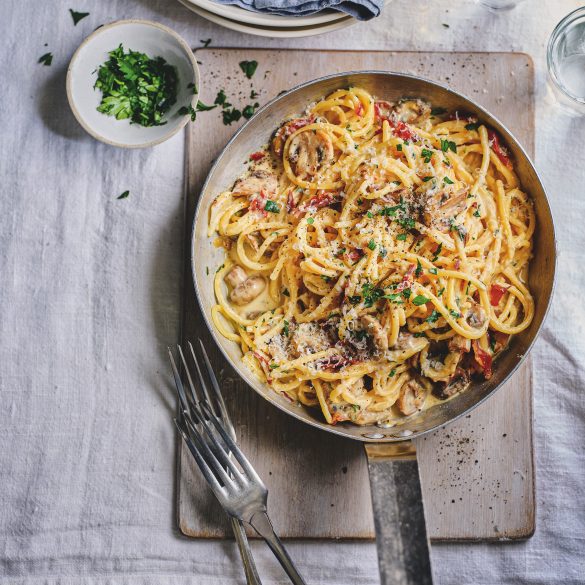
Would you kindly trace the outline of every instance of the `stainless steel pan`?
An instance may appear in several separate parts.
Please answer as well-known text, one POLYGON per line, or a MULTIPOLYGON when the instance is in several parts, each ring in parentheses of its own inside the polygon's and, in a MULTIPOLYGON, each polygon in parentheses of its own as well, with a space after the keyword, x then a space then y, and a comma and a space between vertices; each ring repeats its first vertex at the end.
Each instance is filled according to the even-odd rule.
POLYGON ((432 583, 432 577, 419 476, 415 448, 411 440, 459 418, 489 397, 510 377, 528 353, 541 327, 550 303, 555 276, 556 248, 552 216, 544 188, 528 156, 506 127, 480 106, 452 90, 430 81, 409 75, 376 71, 357 71, 328 76, 301 85, 272 100, 234 135, 214 164, 200 194, 194 220, 192 239, 192 266, 195 290, 210 331, 227 359, 244 380, 257 392, 275 406, 306 423, 332 433, 364 442, 368 458, 381 578, 383 584, 432 583), (423 98, 438 106, 472 113, 501 134, 515 161, 516 169, 524 188, 534 200, 537 222, 529 285, 535 297, 536 305, 534 320, 528 329, 514 338, 508 351, 497 360, 493 377, 489 380, 474 385, 453 399, 414 416, 401 426, 385 429, 373 425, 360 427, 345 423, 332 426, 326 424, 317 410, 301 409, 292 405, 254 377, 242 363, 239 347, 221 336, 211 323, 210 310, 215 303, 212 280, 206 273, 205 266, 222 264, 223 252, 213 246, 206 234, 210 205, 218 193, 230 187, 238 176, 245 171, 249 153, 261 148, 284 119, 301 113, 307 105, 335 90, 349 85, 359 85, 381 99, 394 100, 411 96, 423 98))

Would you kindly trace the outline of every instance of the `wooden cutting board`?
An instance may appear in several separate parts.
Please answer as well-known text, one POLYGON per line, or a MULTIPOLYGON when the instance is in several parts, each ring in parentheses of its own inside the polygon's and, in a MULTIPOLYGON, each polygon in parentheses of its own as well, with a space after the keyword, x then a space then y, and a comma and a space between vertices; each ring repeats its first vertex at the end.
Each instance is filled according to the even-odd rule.
MULTIPOLYGON (((197 124, 188 125, 186 171, 184 303, 183 340, 202 337, 210 351, 241 444, 270 490, 269 510, 278 533, 288 538, 371 539, 374 535, 367 467, 361 444, 313 429, 272 407, 244 384, 217 350, 200 315, 194 294, 189 261, 191 225, 198 193, 214 159, 241 123, 224 126, 219 110, 199 114, 197 124)), ((429 535, 434 540, 504 540, 529 538, 535 527, 534 471, 532 432, 532 371, 529 359, 510 381, 494 396, 463 419, 417 441, 429 535)), ((282 91, 300 83, 328 74, 359 69, 374 69, 412 73, 444 83, 479 102, 509 126, 530 154, 534 152, 534 84, 533 63, 528 55, 509 53, 435 53, 361 52, 241 49, 210 49, 197 51, 202 77, 201 101, 212 104, 218 91, 223 88, 230 102, 240 109, 256 101, 262 105, 282 91), (250 81, 238 66, 243 59, 258 61, 258 69, 250 81), (251 99, 252 89, 259 95, 251 99)), ((178 489, 178 520, 181 531, 189 537, 232 537, 225 517, 200 477, 186 449, 180 445, 178 489)))

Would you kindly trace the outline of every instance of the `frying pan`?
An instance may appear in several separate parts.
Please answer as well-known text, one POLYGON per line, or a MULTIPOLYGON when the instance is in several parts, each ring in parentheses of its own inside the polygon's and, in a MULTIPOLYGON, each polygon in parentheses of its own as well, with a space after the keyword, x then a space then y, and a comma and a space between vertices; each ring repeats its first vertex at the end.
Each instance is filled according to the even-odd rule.
POLYGON ((506 127, 482 107, 465 97, 439 84, 411 75, 379 71, 355 71, 327 76, 298 86, 279 96, 260 109, 231 139, 215 162, 200 193, 194 219, 192 237, 192 267, 195 289, 206 323, 222 352, 242 378, 262 397, 290 415, 324 431, 364 442, 368 460, 381 580, 383 584, 429 584, 433 582, 415 446, 412 440, 455 420, 480 404, 504 384, 522 362, 533 344, 548 310, 553 290, 556 261, 556 244, 552 215, 544 188, 528 156, 506 127), (407 420, 399 426, 384 428, 375 425, 363 426, 342 423, 332 426, 325 423, 317 410, 301 409, 293 405, 255 377, 242 363, 240 347, 217 332, 211 321, 211 309, 215 302, 212 279, 206 273, 205 267, 223 263, 223 250, 214 247, 207 233, 210 206, 217 194, 231 186, 237 177, 246 170, 249 153, 261 149, 283 120, 301 113, 308 105, 333 91, 351 85, 360 86, 379 98, 392 101, 407 97, 419 97, 437 106, 471 113, 499 132, 512 155, 523 188, 533 198, 537 222, 529 279, 529 286, 535 298, 535 316, 529 328, 512 338, 510 347, 496 362, 493 375, 489 380, 473 384, 466 391, 407 420))

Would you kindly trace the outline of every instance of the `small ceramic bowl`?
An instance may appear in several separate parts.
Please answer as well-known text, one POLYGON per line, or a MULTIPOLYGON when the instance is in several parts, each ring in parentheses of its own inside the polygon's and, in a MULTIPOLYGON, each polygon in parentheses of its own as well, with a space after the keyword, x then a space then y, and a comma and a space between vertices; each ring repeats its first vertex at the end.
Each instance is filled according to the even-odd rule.
POLYGON ((179 115, 177 110, 190 104, 196 107, 197 97, 193 92, 193 87, 200 89, 199 71, 196 60, 188 44, 177 34, 169 28, 154 22, 142 20, 121 20, 102 26, 85 39, 73 56, 68 68, 66 85, 69 104, 77 120, 86 131, 95 138, 110 145, 128 148, 138 148, 156 145, 175 135, 190 119, 189 115, 179 115), (145 53, 152 58, 160 56, 177 69, 178 79, 177 101, 163 117, 166 124, 158 126, 144 127, 138 124, 131 124, 128 119, 120 120, 96 111, 102 97, 102 91, 94 88, 99 67, 108 60, 108 53, 121 44, 125 51, 131 50, 145 53))

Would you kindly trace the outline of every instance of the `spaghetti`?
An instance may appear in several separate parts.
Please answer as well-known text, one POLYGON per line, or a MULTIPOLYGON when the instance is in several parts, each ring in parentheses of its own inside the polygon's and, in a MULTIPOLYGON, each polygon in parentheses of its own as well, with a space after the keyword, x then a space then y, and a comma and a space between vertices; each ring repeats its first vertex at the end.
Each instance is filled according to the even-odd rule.
POLYGON ((241 345, 244 363, 279 394, 308 406, 320 408, 327 422, 392 425, 465 389, 473 377, 491 377, 493 360, 508 344, 510 337, 528 328, 534 313, 534 302, 526 284, 535 220, 531 199, 522 191, 511 160, 496 133, 469 115, 432 108, 422 100, 380 101, 358 86, 337 91, 309 107, 304 116, 287 121, 277 130, 268 148, 252 154, 249 169, 229 190, 217 195, 210 212, 209 233, 226 251, 225 263, 216 271, 213 320, 220 333, 241 345))

